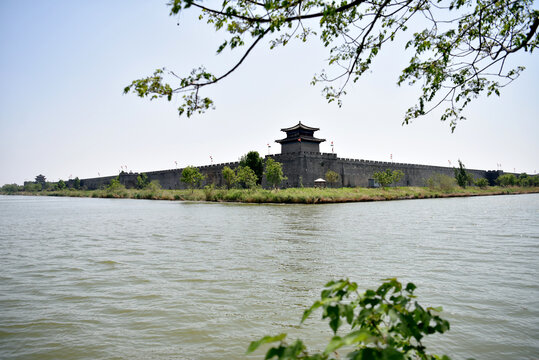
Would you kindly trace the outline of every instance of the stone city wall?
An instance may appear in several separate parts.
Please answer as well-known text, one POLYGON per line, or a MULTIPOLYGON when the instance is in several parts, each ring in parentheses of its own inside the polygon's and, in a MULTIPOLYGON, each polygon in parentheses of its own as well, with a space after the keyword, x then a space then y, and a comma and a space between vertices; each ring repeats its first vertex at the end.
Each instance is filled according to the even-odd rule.
MULTIPOLYGON (((375 172, 383 171, 387 169, 403 171, 404 176, 397 186, 425 186, 425 180, 438 173, 454 177, 454 168, 424 165, 340 158, 335 153, 302 152, 291 152, 282 154, 268 155, 283 165, 283 172, 288 179, 284 181, 281 187, 313 187, 315 179, 324 178, 328 170, 334 171, 340 175, 340 182, 337 186, 352 187, 367 187, 375 172)), ((186 189, 185 183, 179 182, 183 168, 146 172, 150 181, 158 180, 163 189, 186 189)), ((197 167, 205 177, 202 186, 213 184, 218 187, 225 186, 221 171, 226 165, 235 170, 240 162, 232 162, 197 167)), ((91 189, 98 189, 106 187, 115 176, 81 179, 81 186, 91 189)), ((124 173, 119 176, 120 182, 129 188, 135 187, 138 173, 124 173)), ((481 170, 466 169, 476 178, 486 177, 486 171, 481 170)), ((261 186, 268 188, 265 177, 261 186)))

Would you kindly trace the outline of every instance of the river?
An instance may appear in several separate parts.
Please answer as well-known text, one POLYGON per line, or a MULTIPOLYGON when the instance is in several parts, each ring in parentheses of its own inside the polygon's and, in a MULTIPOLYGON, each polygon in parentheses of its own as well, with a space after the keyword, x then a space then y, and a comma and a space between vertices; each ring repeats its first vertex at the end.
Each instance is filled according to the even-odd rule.
POLYGON ((289 333, 290 339, 303 338, 310 347, 322 349, 331 335, 327 323, 321 321, 319 311, 304 325, 298 326, 303 310, 316 300, 325 282, 347 276, 363 289, 377 286, 382 278, 393 277, 415 283, 420 304, 444 307, 442 315, 451 322, 451 330, 428 341, 428 348, 456 359, 539 358, 539 194, 523 195, 318 205, 263 205, 76 198, 0 196, 0 359, 228 359, 263 358, 262 351, 246 357, 245 352, 249 342, 267 334, 289 333))

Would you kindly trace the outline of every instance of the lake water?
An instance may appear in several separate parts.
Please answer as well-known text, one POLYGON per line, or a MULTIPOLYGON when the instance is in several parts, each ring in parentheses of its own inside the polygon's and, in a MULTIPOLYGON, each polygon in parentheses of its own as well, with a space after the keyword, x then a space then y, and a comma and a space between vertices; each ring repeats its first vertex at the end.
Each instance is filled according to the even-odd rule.
POLYGON ((329 280, 348 277, 364 288, 377 286, 383 278, 398 277, 401 282, 415 282, 420 304, 444 307, 442 315, 450 321, 452 330, 427 342, 429 349, 461 360, 471 356, 477 359, 539 359, 539 194, 525 195, 318 205, 261 205, 196 203, 159 201, 0 196, 0 359, 226 359, 263 358, 262 351, 248 357, 244 355, 249 342, 267 334, 288 333, 291 339, 302 337, 310 347, 323 348, 331 334, 317 312, 304 326, 298 326, 303 310, 316 300, 323 285, 329 280))

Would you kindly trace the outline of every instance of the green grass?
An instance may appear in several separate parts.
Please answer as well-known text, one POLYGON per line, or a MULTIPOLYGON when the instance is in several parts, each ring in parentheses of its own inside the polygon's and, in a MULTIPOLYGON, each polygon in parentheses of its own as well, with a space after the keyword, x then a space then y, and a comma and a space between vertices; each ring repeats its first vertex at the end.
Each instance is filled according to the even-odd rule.
POLYGON ((113 190, 109 189, 103 190, 78 190, 68 189, 57 191, 21 192, 16 194, 29 195, 58 196, 77 197, 147 199, 158 200, 173 200, 196 201, 260 203, 287 203, 310 204, 394 200, 474 196, 531 193, 539 193, 539 187, 500 187, 496 186, 483 189, 476 187, 468 187, 464 189, 456 187, 450 191, 443 191, 425 187, 392 187, 384 189, 358 188, 329 188, 325 189, 311 188, 293 188, 277 190, 253 189, 255 190, 237 189, 226 190, 213 188, 189 190, 164 190, 160 189, 144 190, 119 188, 113 190))

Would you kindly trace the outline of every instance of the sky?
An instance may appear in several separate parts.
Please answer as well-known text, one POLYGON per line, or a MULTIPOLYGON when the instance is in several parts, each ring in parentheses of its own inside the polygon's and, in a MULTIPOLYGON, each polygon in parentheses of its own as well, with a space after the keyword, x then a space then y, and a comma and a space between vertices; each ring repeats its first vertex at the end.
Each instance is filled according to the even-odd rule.
POLYGON ((514 61, 528 68, 520 78, 501 92, 503 96, 477 99, 466 110, 467 119, 452 134, 448 123, 441 122, 438 114, 429 115, 403 126, 402 119, 419 94, 419 88, 396 85, 399 72, 408 60, 401 44, 383 50, 371 71, 350 88, 341 108, 327 103, 321 94, 322 87, 309 85, 313 75, 324 68, 328 52, 314 39, 306 44, 295 43, 271 51, 267 45, 257 48, 238 70, 206 93, 215 100, 216 110, 188 118, 178 116, 179 99, 151 101, 123 93, 123 88, 133 80, 149 75, 157 68, 163 67, 184 74, 201 64, 217 74, 238 61, 239 51, 216 56, 216 49, 225 37, 188 13, 172 18, 165 1, 131 0, 68 1, 64 0, 36 1, 2 0, 0 4, 0 76, 3 81, 0 91, 0 184, 29 182, 42 173, 51 181, 114 175, 123 169, 140 172, 210 164, 235 161, 250 150, 257 150, 261 155, 280 152, 280 145, 273 141, 286 135, 279 130, 299 123, 321 128, 315 135, 328 141, 321 144, 321 152, 331 152, 331 141, 338 157, 423 164, 445 166, 456 165, 459 158, 470 169, 496 170, 500 164, 504 171, 538 173, 539 98, 536 88, 539 78, 537 55, 519 54, 514 61))

